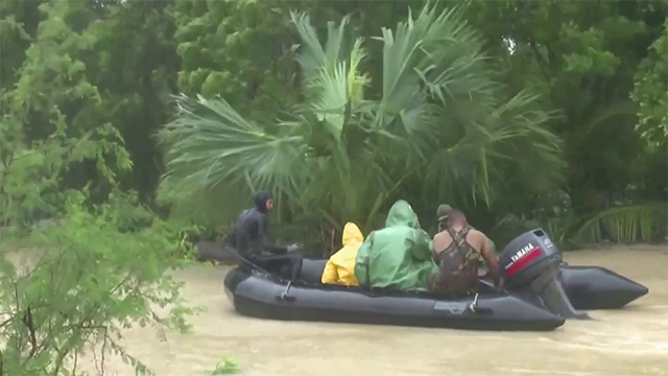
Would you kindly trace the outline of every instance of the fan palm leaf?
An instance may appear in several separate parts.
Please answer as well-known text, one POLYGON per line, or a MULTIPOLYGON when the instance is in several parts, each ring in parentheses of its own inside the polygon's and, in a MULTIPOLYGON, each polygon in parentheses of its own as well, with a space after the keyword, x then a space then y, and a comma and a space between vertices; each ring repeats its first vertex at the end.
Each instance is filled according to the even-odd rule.
MULTIPOLYGON (((452 120, 440 128, 435 149, 426 165, 425 186, 437 186, 439 191, 451 195, 458 191, 456 200, 471 201, 475 206, 480 196, 487 205, 495 199, 493 187, 509 177, 501 174, 513 171, 530 179, 531 188, 536 190, 558 184, 563 174, 564 164, 561 158, 561 140, 543 126, 551 117, 550 113, 535 108, 535 97, 524 93, 520 93, 505 103, 499 104, 495 110, 487 114, 482 110, 469 121, 459 118, 452 119, 445 114, 442 118, 452 120)), ((445 194, 437 194, 439 200, 446 199, 445 194)), ((469 104, 475 109, 475 103, 469 104)))
POLYGON ((362 38, 357 38, 352 46, 348 46, 346 28, 350 17, 345 17, 336 28, 331 21, 328 25, 328 37, 324 48, 320 43, 315 30, 310 24, 310 19, 308 15, 303 13, 299 14, 292 12, 291 16, 303 42, 297 59, 302 69, 305 84, 304 90, 307 94, 306 108, 314 113, 321 120, 325 120, 333 127, 332 131, 339 139, 345 119, 346 105, 350 105, 354 111, 363 101, 363 87, 369 83, 368 76, 360 72, 360 64, 366 56, 366 52, 362 47, 362 38))
POLYGON ((261 187, 271 187, 278 193, 292 194, 304 184, 301 176, 294 172, 304 168, 305 148, 302 137, 287 127, 278 135, 269 134, 256 124, 243 118, 222 99, 210 100, 200 97, 193 99, 182 95, 176 98, 178 115, 175 120, 163 127, 159 134, 160 138, 168 147, 166 154, 166 170, 159 194, 164 200, 175 202, 187 201, 200 204, 197 209, 207 210, 216 201, 217 211, 239 209, 238 197, 261 187), (207 208, 204 199, 210 203, 207 208))
POLYGON ((411 18, 398 26, 396 34, 389 30, 383 30, 384 54, 384 86, 381 110, 386 124, 392 121, 391 115, 396 113, 425 167, 423 174, 425 186, 438 186, 438 191, 466 193, 475 203, 480 194, 488 205, 492 199, 491 188, 495 181, 505 178, 497 175, 503 165, 511 164, 519 158, 537 161, 548 168, 538 169, 539 181, 549 185, 562 175, 562 167, 559 139, 544 127, 552 115, 536 107, 537 98, 526 93, 520 93, 506 101, 499 101, 501 86, 492 80, 493 74, 483 51, 484 43, 477 32, 466 24, 460 11, 456 9, 447 10, 438 15, 428 3, 414 22, 411 18))
POLYGON ((316 30, 311 24, 310 17, 307 13, 301 12, 291 12, 291 18, 302 40, 301 51, 296 60, 301 66, 303 75, 307 80, 314 76, 315 72, 323 68, 327 70, 332 69, 337 63, 346 59, 349 54, 345 52, 346 39, 346 28, 351 17, 345 16, 336 28, 333 22, 328 22, 328 37, 324 48, 319 40, 316 30))
POLYGON ((200 96, 194 101, 182 95, 178 100, 179 116, 163 129, 163 139, 176 139, 167 153, 167 161, 168 176, 175 175, 185 183, 205 187, 213 187, 225 181, 236 181, 249 179, 258 184, 265 184, 287 188, 294 182, 293 174, 295 164, 300 164, 304 150, 302 136, 287 133, 279 135, 272 135, 264 132, 262 128, 240 116, 224 99, 216 100, 208 100, 200 96))

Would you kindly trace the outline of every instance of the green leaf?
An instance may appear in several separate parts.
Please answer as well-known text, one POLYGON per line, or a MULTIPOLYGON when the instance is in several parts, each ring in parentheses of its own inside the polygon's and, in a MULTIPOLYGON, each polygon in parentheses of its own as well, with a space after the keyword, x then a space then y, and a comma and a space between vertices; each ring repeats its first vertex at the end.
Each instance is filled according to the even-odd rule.
POLYGON ((604 210, 592 216, 580 226, 575 235, 576 239, 588 242, 601 242, 605 237, 620 243, 632 243, 638 241, 648 242, 656 238, 665 238, 668 227, 668 204, 663 202, 617 207, 604 210))

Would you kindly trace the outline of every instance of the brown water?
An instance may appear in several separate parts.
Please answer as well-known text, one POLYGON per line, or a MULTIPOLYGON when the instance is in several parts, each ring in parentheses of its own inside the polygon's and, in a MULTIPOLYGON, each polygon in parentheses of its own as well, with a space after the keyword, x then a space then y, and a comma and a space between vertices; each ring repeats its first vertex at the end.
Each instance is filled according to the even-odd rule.
MULTIPOLYGON (((237 315, 223 292, 222 281, 228 268, 203 264, 181 272, 178 277, 186 283, 186 295, 192 303, 206 307, 207 311, 191 319, 195 330, 189 335, 167 333, 167 340, 163 342, 153 328, 132 328, 123 333, 123 342, 131 352, 161 376, 204 375, 215 367, 221 355, 230 355, 239 360, 242 375, 255 376, 286 375, 302 376, 377 375, 467 375, 603 375, 607 376, 668 375, 668 251, 666 247, 636 246, 603 251, 589 251, 565 254, 565 260, 574 265, 601 265, 646 285, 650 290, 649 294, 622 310, 589 312, 596 321, 569 321, 562 327, 552 332, 536 333, 482 332, 456 330, 327 323, 285 322, 248 318, 237 315)), ((132 375, 131 369, 115 359, 106 366, 107 374, 132 375)))

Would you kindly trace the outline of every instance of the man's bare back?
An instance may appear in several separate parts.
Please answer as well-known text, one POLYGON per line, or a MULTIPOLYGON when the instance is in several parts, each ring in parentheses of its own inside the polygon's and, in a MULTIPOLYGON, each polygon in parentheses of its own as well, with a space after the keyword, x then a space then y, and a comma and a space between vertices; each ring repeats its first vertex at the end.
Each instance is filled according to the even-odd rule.
MULTIPOLYGON (((451 244, 453 240, 447 230, 443 230, 443 231, 435 235, 433 239, 434 252, 439 253, 443 251, 448 248, 451 244)), ((475 229, 471 228, 468 233, 466 237, 466 241, 480 254, 486 240, 485 236, 479 231, 475 229)), ((452 227, 452 231, 458 232, 462 230, 462 225, 457 227, 452 227)))
MULTIPOLYGON (((498 262, 494 254, 490 243, 485 235, 481 232, 475 229, 471 228, 466 235, 466 242, 477 252, 482 255, 489 269, 490 274, 494 282, 498 287, 500 280, 498 262)), ((434 260, 438 258, 436 256, 448 248, 452 244, 453 240, 447 230, 444 230, 433 237, 434 260)), ((456 232, 460 232, 463 228, 463 226, 452 226, 451 229, 456 232)))

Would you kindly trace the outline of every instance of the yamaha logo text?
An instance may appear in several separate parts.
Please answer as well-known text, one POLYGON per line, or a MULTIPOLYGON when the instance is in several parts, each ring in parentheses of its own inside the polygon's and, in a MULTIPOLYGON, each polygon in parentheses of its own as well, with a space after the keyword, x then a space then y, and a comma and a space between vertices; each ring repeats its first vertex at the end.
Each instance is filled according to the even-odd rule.
POLYGON ((520 249, 515 255, 511 256, 511 259, 513 263, 515 262, 524 256, 529 252, 535 248, 535 246, 530 243, 520 249))
POLYGON ((511 261, 511 262, 506 265, 505 268, 507 270, 513 266, 518 261, 537 248, 537 247, 532 244, 533 243, 529 243, 524 246, 516 253, 510 257, 511 261))

